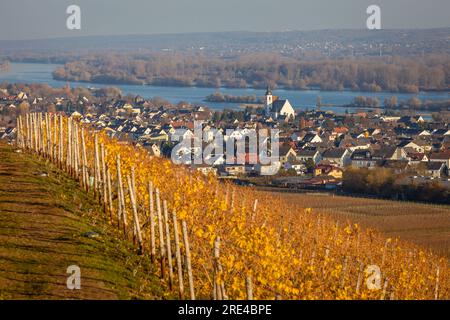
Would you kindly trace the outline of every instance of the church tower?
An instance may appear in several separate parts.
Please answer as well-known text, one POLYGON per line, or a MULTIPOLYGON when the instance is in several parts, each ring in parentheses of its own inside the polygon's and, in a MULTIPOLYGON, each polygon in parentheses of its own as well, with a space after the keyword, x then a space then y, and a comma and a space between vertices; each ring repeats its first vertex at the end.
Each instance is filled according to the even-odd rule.
POLYGON ((267 89, 265 95, 265 111, 267 116, 269 116, 273 101, 273 98, 271 90, 269 86, 267 86, 267 89))

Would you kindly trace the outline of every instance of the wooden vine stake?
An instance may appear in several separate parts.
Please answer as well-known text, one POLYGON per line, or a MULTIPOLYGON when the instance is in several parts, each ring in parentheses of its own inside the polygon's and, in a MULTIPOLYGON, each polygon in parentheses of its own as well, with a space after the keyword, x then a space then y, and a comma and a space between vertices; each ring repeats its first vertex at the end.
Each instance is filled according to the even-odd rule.
POLYGON ((100 167, 99 162, 99 156, 98 141, 98 137, 97 133, 95 133, 94 138, 94 196, 97 197, 99 190, 99 177, 100 179, 99 171, 100 167))
POLYGON ((387 252, 388 248, 388 245, 390 241, 390 239, 386 239, 383 251, 381 266, 383 267, 385 262, 387 252))
POLYGON ((27 114, 26 123, 27 121, 27 134, 28 138, 27 141, 28 145, 28 149, 31 150, 33 149, 33 131, 32 129, 33 125, 32 120, 32 116, 31 114, 27 114))
MULTIPOLYGON (((133 166, 131 169, 131 180, 132 186, 131 190, 133 190, 135 199, 137 199, 137 197, 135 191, 136 190, 135 185, 135 171, 133 166)), ((133 244, 137 243, 136 242, 137 236, 137 229, 135 224, 133 224, 133 244)))
POLYGON ((61 114, 59 117, 59 144, 58 151, 59 165, 62 170, 63 164, 63 155, 64 151, 63 142, 63 118, 61 114))
POLYGON ((341 274, 341 281, 340 285, 342 289, 343 288, 345 284, 345 280, 347 272, 348 262, 348 258, 349 257, 345 256, 343 264, 343 266, 341 274))
POLYGON ((36 152, 40 157, 40 140, 41 136, 40 131, 40 121, 39 116, 36 112, 35 117, 35 124, 36 142, 36 152))
POLYGON ((47 133, 47 140, 48 144, 47 146, 48 154, 48 158, 54 162, 56 163, 57 161, 57 148, 56 150, 55 146, 57 143, 57 134, 54 133, 58 131, 57 117, 56 115, 46 114, 48 118, 48 125, 49 127, 47 133))
POLYGON ((88 180, 87 165, 86 148, 85 144, 84 131, 82 127, 80 132, 81 138, 81 147, 82 151, 81 152, 81 172, 82 176, 81 180, 81 184, 86 191, 88 191, 89 187, 88 180))
POLYGON ((46 157, 47 151, 47 141, 46 139, 48 138, 46 133, 47 127, 46 121, 45 118, 45 114, 40 114, 40 118, 41 120, 40 124, 41 128, 41 139, 42 143, 41 148, 43 156, 46 157))
MULTIPOLYGON (((100 145, 101 163, 102 183, 102 201, 103 207, 105 214, 107 211, 108 199, 107 195, 107 191, 106 172, 106 161, 105 163, 106 154, 105 147, 103 143, 100 145)), ((135 190, 134 187, 133 190, 135 190)))
POLYGON ((71 170, 72 150, 72 131, 71 126, 72 128, 72 123, 70 118, 68 118, 67 137, 67 147, 66 166, 66 171, 70 174, 71 174, 71 170))
POLYGON ((38 130, 37 123, 38 119, 37 118, 37 114, 33 114, 33 125, 34 143, 34 149, 35 153, 38 153, 38 130))
MULTIPOLYGON (((136 200, 137 203, 137 198, 135 182, 135 170, 133 166, 131 169, 131 181, 133 193, 136 200)), ((134 225, 133 232, 133 242, 137 241, 136 240, 137 234, 137 229, 136 225, 134 225)))
POLYGON ((16 142, 16 147, 20 148, 20 143, 21 137, 20 130, 21 132, 20 123, 20 115, 16 120, 16 128, 17 132, 16 135, 16 139, 15 144, 16 142))
POLYGON ((15 144, 16 142, 16 147, 20 148, 20 143, 21 137, 20 130, 21 132, 20 123, 20 115, 16 120, 16 128, 17 132, 16 135, 16 139, 15 144))
POLYGON ((35 129, 36 133, 36 141, 37 145, 36 147, 36 151, 39 157, 41 155, 40 152, 40 142, 41 135, 40 128, 41 124, 40 121, 39 114, 36 113, 35 129))
POLYGON ((24 149, 27 148, 27 142, 28 136, 26 136, 27 132, 26 125, 26 118, 24 121, 24 119, 21 115, 21 121, 20 119, 21 127, 22 145, 22 146, 24 149))
POLYGON ((162 278, 163 280, 165 273, 165 246, 163 229, 162 216, 160 197, 160 192, 158 188, 156 190, 157 216, 158 222, 159 239, 160 255, 161 279, 162 278))
POLYGON ((20 116, 21 130, 21 144, 22 148, 26 148, 26 139, 25 126, 23 122, 24 121, 22 116, 20 116))
POLYGON ((53 115, 53 137, 52 154, 52 160, 54 163, 57 162, 57 155, 56 157, 57 149, 57 116, 55 115, 53 115))
POLYGON ((108 166, 106 169, 107 187, 107 191, 109 210, 109 218, 111 224, 113 220, 113 209, 112 194, 111 175, 109 168, 108 166))
POLYGON ((25 118, 26 126, 26 136, 27 134, 26 141, 26 145, 27 149, 30 149, 31 147, 31 130, 30 119, 30 115, 28 114, 26 114, 26 120, 25 118))
POLYGON ((33 150, 35 152, 37 152, 37 139, 36 122, 36 115, 34 114, 32 114, 31 120, 32 128, 32 132, 33 150))
POLYGON ((214 264, 214 274, 213 278, 214 284, 213 288, 214 288, 213 296, 215 300, 223 300, 223 298, 220 281, 221 271, 219 268, 220 263, 219 258, 220 260, 220 238, 221 237, 217 236, 214 242, 213 258, 214 264))
POLYGON ((39 129, 40 147, 40 155, 45 156, 44 136, 44 132, 45 126, 42 113, 39 113, 39 129))
POLYGON ((124 194, 122 181, 121 168, 120 159, 120 155, 117 155, 116 161, 117 165, 117 171, 118 193, 118 227, 120 227, 120 220, 122 220, 122 225, 125 238, 127 237, 127 216, 126 212, 124 194))
POLYGON ((386 293, 388 285, 388 280, 386 277, 384 284, 382 294, 380 298, 380 300, 385 300, 386 293))
POLYGON ((195 300, 195 296, 193 279, 191 262, 191 258, 189 242, 188 235, 187 225, 185 220, 182 220, 182 229, 184 246, 185 250, 186 260, 186 264, 188 276, 189 286, 190 298, 191 300, 195 300))
POLYGON ((37 113, 37 127, 38 143, 38 155, 41 156, 45 157, 46 151, 46 131, 45 114, 39 113, 37 113))
POLYGON ((163 217, 165 228, 166 248, 168 264, 169 274, 169 287, 172 291, 173 285, 173 280, 174 276, 173 271, 172 254, 171 249, 171 241, 169 223, 168 213, 167 202, 165 199, 163 202, 164 215, 164 219, 163 217))
POLYGON ((36 152, 37 148, 36 129, 36 117, 34 113, 30 115, 31 133, 32 134, 31 138, 32 144, 32 151, 35 152, 36 152))
POLYGON ((175 247, 176 253, 175 251, 177 266, 178 276, 179 292, 179 296, 180 300, 184 300, 184 290, 183 271, 181 257, 180 245, 179 238, 178 223, 177 216, 175 211, 173 211, 172 216, 173 220, 174 238, 175 243, 175 247))
POLYGON ((154 263, 156 258, 156 254, 155 235, 155 215, 154 208, 153 187, 153 183, 149 181, 148 185, 149 199, 149 211, 150 233, 150 249, 151 259, 152 263, 154 263))
POLYGON ((26 117, 27 135, 27 147, 30 151, 32 148, 32 127, 31 118, 31 114, 27 114, 26 117))
POLYGON ((143 254, 143 244, 142 237, 139 220, 137 212, 137 208, 135 196, 135 191, 134 191, 130 176, 127 176, 127 180, 130 198, 131 203, 132 207, 134 224, 136 229, 136 233, 138 242, 139 250, 139 254, 143 254))
POLYGON ((27 141, 28 137, 26 136, 27 132, 26 125, 26 121, 21 115, 20 119, 21 127, 21 140, 22 148, 26 149, 27 147, 27 141), (25 124, 24 122, 25 120, 25 124))
POLYGON ((358 276, 357 281, 356 289, 356 293, 359 294, 360 292, 361 285, 363 277, 363 264, 361 261, 359 268, 358 276))
POLYGON ((33 139, 33 149, 37 154, 38 148, 38 141, 37 136, 38 138, 37 131, 37 119, 36 114, 32 114, 32 121, 33 139))
POLYGON ((247 300, 253 300, 253 293, 252 278, 249 274, 246 278, 246 284, 247 300))
POLYGON ((74 171, 74 165, 75 167, 74 159, 75 161, 74 152, 75 148, 74 146, 75 142, 74 133, 74 123, 73 119, 69 118, 70 120, 71 125, 70 126, 70 140, 69 144, 70 156, 69 162, 70 160, 70 174, 73 178, 75 176, 74 171))
POLYGON ((48 135, 49 144, 48 146, 49 154, 49 158, 52 162, 53 161, 53 157, 54 141, 54 130, 55 132, 53 125, 54 124, 53 119, 51 114, 48 114, 48 122, 49 126, 48 135))
POLYGON ((436 272, 436 282, 435 286, 434 299, 437 300, 439 299, 439 276, 440 270, 438 265, 436 272))
POLYGON ((24 144, 24 136, 23 117, 21 116, 19 116, 18 121, 18 127, 17 131, 18 137, 17 142, 19 147, 23 149, 25 145, 24 144))
POLYGON ((43 117, 42 113, 38 113, 38 117, 39 121, 38 123, 39 141, 39 155, 44 156, 45 151, 44 144, 44 130, 43 117))
POLYGON ((236 189, 232 188, 231 199, 231 205, 230 203, 231 208, 229 209, 233 210, 235 205, 235 190, 236 189))
POLYGON ((251 216, 251 221, 254 222, 256 218, 257 211, 258 199, 255 199, 254 201, 253 208, 251 216))
POLYGON ((37 119, 36 114, 32 114, 32 121, 33 139, 33 151, 37 153, 38 148, 37 135, 37 119))
POLYGON ((49 158, 50 158, 51 150, 51 141, 50 128, 50 124, 49 117, 48 113, 45 113, 45 127, 46 131, 45 148, 46 157, 49 158))
POLYGON ((21 122, 20 120, 21 126, 21 133, 22 139, 21 144, 22 142, 22 148, 27 148, 27 141, 28 137, 26 136, 27 132, 26 125, 26 121, 21 115, 21 122), (25 120, 25 124, 24 122, 25 120))
POLYGON ((74 130, 74 134, 75 138, 74 141, 74 167, 75 179, 79 180, 80 178, 79 172, 80 162, 79 140, 78 137, 78 124, 75 124, 74 130))
POLYGON ((31 114, 29 116, 29 149, 33 151, 34 151, 34 116, 35 115, 31 114))

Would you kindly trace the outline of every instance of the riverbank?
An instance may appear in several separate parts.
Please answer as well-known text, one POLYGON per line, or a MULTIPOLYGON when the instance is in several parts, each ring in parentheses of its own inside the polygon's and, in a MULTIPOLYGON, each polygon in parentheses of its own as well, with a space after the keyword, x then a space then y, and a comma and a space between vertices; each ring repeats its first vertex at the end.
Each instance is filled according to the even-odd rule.
MULTIPOLYGON (((370 93, 355 91, 346 91, 294 90, 276 89, 273 93, 282 99, 288 99, 297 110, 303 110, 315 108, 318 96, 321 97, 322 105, 321 109, 325 111, 329 110, 342 115, 346 109, 338 106, 350 104, 357 96, 367 96, 375 98, 382 102, 387 98, 391 98, 392 94, 380 92, 370 93)), ((183 101, 196 105, 205 105, 205 97, 216 92, 218 88, 190 87, 174 87, 131 85, 116 85, 124 94, 139 95, 146 99, 157 97, 161 97, 173 104, 183 101)), ((21 63, 11 63, 10 71, 0 74, 0 82, 19 83, 44 83, 57 88, 66 86, 67 82, 53 79, 52 73, 59 65, 55 64, 21 63)), ((406 101, 414 97, 416 97, 423 101, 430 100, 434 100, 441 101, 449 99, 449 92, 421 92, 418 94, 395 94, 399 101, 406 101)), ((233 96, 254 96, 259 97, 264 95, 265 90, 220 88, 222 93, 233 96)), ((232 109, 237 110, 241 109, 240 103, 216 102, 208 102, 207 106, 214 110, 232 109)), ((80 82, 70 82, 70 87, 92 87, 92 83, 80 82)), ((105 84, 97 84, 95 87, 103 88, 109 86, 105 84)), ((352 112, 361 108, 349 108, 347 111, 352 112)))
MULTIPOLYGON (((162 79, 151 82, 135 78, 127 80, 123 79, 112 78, 106 75, 96 75, 93 79, 88 81, 71 77, 59 77, 52 74, 53 80, 68 82, 76 82, 92 84, 111 85, 131 85, 150 86, 167 87, 202 88, 218 90, 221 89, 240 89, 245 90, 247 89, 263 91, 267 88, 263 86, 258 86, 246 85, 248 86, 231 85, 215 86, 197 82, 185 81, 169 79, 162 79)), ((448 89, 438 89, 434 88, 430 89, 426 88, 421 88, 416 91, 400 90, 393 91, 385 90, 366 90, 347 88, 338 89, 332 88, 330 89, 313 86, 297 87, 293 87, 278 85, 272 90, 297 91, 312 91, 310 90, 325 92, 357 92, 363 94, 361 95, 378 93, 395 95, 400 94, 409 94, 416 95, 421 92, 450 93, 448 89)))

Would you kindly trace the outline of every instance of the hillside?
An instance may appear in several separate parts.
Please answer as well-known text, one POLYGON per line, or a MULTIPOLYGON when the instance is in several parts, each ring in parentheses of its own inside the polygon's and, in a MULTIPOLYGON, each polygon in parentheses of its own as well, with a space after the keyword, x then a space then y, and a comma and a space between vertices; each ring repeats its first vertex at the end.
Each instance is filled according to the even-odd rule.
POLYGON ((10 56, 14 60, 26 59, 44 61, 65 61, 59 55, 65 52, 69 57, 81 52, 107 52, 114 51, 126 52, 141 51, 188 52, 219 56, 233 56, 237 54, 263 52, 282 53, 286 55, 295 55, 299 54, 312 58, 316 57, 318 53, 331 57, 347 56, 352 54, 359 55, 379 55, 379 44, 383 44, 384 54, 403 55, 413 55, 432 52, 437 53, 447 52, 450 28, 436 28, 432 29, 384 29, 374 32, 366 29, 322 30, 271 32, 214 32, 169 34, 129 35, 103 36, 92 36, 26 40, 0 40, 0 53, 10 56), (45 54, 39 57, 38 53, 45 54))
POLYGON ((116 240, 112 228, 100 214, 101 208, 79 188, 77 184, 61 171, 47 162, 40 161, 28 154, 15 153, 13 148, 0 141, 0 299, 130 299, 134 298, 157 299, 163 298, 159 280, 154 273, 148 258, 138 256, 130 246, 122 241, 116 240), (66 286, 67 277, 66 270, 69 265, 78 265, 81 270, 81 290, 69 290, 66 286))
MULTIPOLYGON (((449 293, 448 260, 428 250, 413 244, 386 237, 352 222, 340 223, 317 210, 284 200, 264 192, 220 182, 213 176, 207 176, 173 164, 170 160, 150 156, 145 149, 110 138, 104 131, 97 131, 73 118, 66 118, 61 115, 32 113, 18 118, 17 145, 24 152, 32 153, 58 165, 104 205, 103 212, 117 229, 111 241, 118 237, 135 245, 127 249, 132 253, 139 249, 143 263, 149 257, 158 268, 168 296, 178 289, 179 297, 206 299, 292 299, 447 299, 449 293), (366 284, 373 268, 377 269, 377 284, 375 288, 366 284)), ((57 189, 64 195, 71 195, 71 191, 57 189)), ((384 213, 381 207, 375 214, 384 213)))

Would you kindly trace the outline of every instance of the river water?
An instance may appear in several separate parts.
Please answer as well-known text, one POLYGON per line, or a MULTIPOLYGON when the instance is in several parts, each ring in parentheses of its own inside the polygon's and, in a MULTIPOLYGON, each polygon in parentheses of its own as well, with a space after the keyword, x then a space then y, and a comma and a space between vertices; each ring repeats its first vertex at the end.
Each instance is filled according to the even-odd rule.
MULTIPOLYGON (((393 93, 379 92, 375 93, 367 92, 347 91, 291 90, 277 89, 272 93, 283 99, 288 99, 294 107, 299 110, 315 107, 317 96, 320 96, 323 104, 340 105, 344 105, 352 102, 355 97, 360 96, 364 96, 377 97, 382 104, 386 97, 397 96, 399 101, 404 101, 416 96, 423 101, 428 100, 445 100, 450 99, 450 92, 421 92, 417 94, 393 93)), ((222 109, 227 108, 234 109, 238 109, 241 104, 231 103, 220 103, 204 102, 205 97, 219 90, 215 88, 185 87, 168 87, 152 86, 130 85, 114 85, 122 90, 123 94, 128 94, 139 95, 145 98, 160 97, 170 102, 175 103, 182 101, 198 104, 206 105, 213 109, 222 109)), ((52 79, 52 73, 58 65, 54 64, 28 63, 12 63, 9 71, 0 73, 0 82, 21 83, 45 83, 53 87, 61 87, 65 85, 66 81, 60 81, 52 79)), ((264 96, 265 90, 220 88, 221 93, 235 96, 252 95, 259 97, 264 96)), ((70 82, 71 87, 104 87, 108 85, 76 82, 70 82)), ((338 107, 328 106, 323 106, 321 110, 331 110, 337 113, 343 113, 346 109, 338 107)), ((348 111, 353 111, 351 107, 348 111)))

